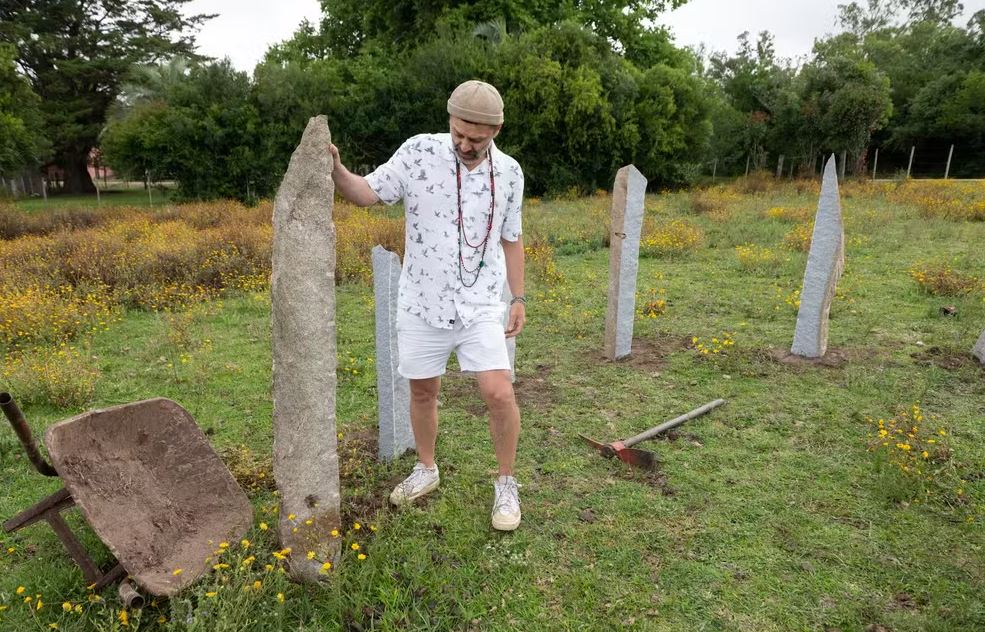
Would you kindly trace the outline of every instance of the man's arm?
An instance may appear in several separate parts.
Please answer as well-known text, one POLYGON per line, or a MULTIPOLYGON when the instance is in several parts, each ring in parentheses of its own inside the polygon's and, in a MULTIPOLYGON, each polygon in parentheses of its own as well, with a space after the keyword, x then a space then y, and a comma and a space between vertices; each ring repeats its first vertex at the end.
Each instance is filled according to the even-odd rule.
POLYGON ((333 180, 338 190, 345 199, 359 206, 369 206, 380 202, 379 198, 369 185, 365 178, 349 171, 341 162, 338 148, 332 143, 330 149, 334 163, 334 168, 332 174, 333 180))
MULTIPOLYGON (((515 296, 524 296, 524 268, 525 262, 522 235, 515 241, 501 239, 505 259, 507 280, 511 293, 515 296)), ((521 332, 525 324, 525 304, 520 301, 509 306, 510 314, 506 334, 507 338, 516 336, 521 332)))

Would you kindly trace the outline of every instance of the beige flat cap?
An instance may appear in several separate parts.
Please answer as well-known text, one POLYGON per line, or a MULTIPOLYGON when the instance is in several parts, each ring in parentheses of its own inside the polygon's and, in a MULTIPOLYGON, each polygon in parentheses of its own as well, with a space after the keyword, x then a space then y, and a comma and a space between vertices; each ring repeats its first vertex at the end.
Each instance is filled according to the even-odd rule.
POLYGON ((491 125, 498 125, 503 123, 503 101, 498 91, 490 84, 476 80, 469 80, 459 85, 453 92, 447 102, 447 111, 451 115, 468 122, 491 125))

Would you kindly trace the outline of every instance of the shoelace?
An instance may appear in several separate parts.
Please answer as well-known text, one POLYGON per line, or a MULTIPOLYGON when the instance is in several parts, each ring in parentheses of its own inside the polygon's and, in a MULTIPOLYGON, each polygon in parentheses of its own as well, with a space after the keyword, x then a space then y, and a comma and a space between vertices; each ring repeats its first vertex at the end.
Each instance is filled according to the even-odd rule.
POLYGON ((522 486, 512 478, 503 483, 495 483, 496 498, 494 504, 494 510, 498 511, 502 509, 506 509, 505 513, 513 513, 519 510, 520 505, 518 494, 518 488, 522 486))

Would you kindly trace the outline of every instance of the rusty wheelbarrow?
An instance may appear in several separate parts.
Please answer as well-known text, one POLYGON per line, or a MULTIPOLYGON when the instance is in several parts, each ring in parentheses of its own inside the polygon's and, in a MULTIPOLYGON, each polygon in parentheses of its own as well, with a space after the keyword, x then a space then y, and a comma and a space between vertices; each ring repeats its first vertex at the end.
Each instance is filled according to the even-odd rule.
POLYGON ((717 399, 678 417, 654 427, 630 438, 607 444, 596 441, 584 435, 578 434, 581 438, 598 450, 602 455, 610 458, 614 456, 631 465, 645 469, 653 469, 657 463, 657 456, 653 453, 645 450, 630 448, 635 444, 654 437, 684 423, 689 420, 702 415, 725 403, 724 399, 717 399))
POLYGON ((210 568, 207 559, 221 540, 238 540, 252 523, 252 508, 246 496, 187 411, 171 400, 158 398, 87 412, 47 428, 44 441, 53 464, 46 463, 34 442, 30 428, 10 394, 0 392, 0 408, 11 423, 35 468, 43 475, 60 477, 65 487, 2 524, 9 534, 39 521, 47 521, 81 569, 87 583, 99 591, 119 580, 121 598, 128 607, 141 607, 143 599, 130 582, 151 595, 169 597, 190 584, 210 568), (116 558, 106 571, 100 570, 61 516, 61 512, 76 505, 95 532, 116 558))

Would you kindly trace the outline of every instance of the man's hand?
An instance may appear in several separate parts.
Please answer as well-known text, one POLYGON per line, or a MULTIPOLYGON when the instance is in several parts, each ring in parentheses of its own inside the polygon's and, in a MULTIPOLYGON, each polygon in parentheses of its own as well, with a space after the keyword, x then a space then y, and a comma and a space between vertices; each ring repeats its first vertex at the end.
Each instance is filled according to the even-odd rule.
POLYGON ((332 155, 333 161, 334 169, 345 169, 341 162, 339 150, 335 144, 330 143, 329 148, 330 154, 332 155))
POLYGON ((333 159, 333 165, 332 178, 338 190, 344 198, 359 206, 370 206, 381 201, 363 177, 352 173, 341 162, 339 150, 335 144, 330 144, 328 149, 333 159))
POLYGON ((522 330, 525 324, 525 305, 521 301, 510 305, 510 312, 508 326, 505 333, 507 338, 516 337, 522 330))

